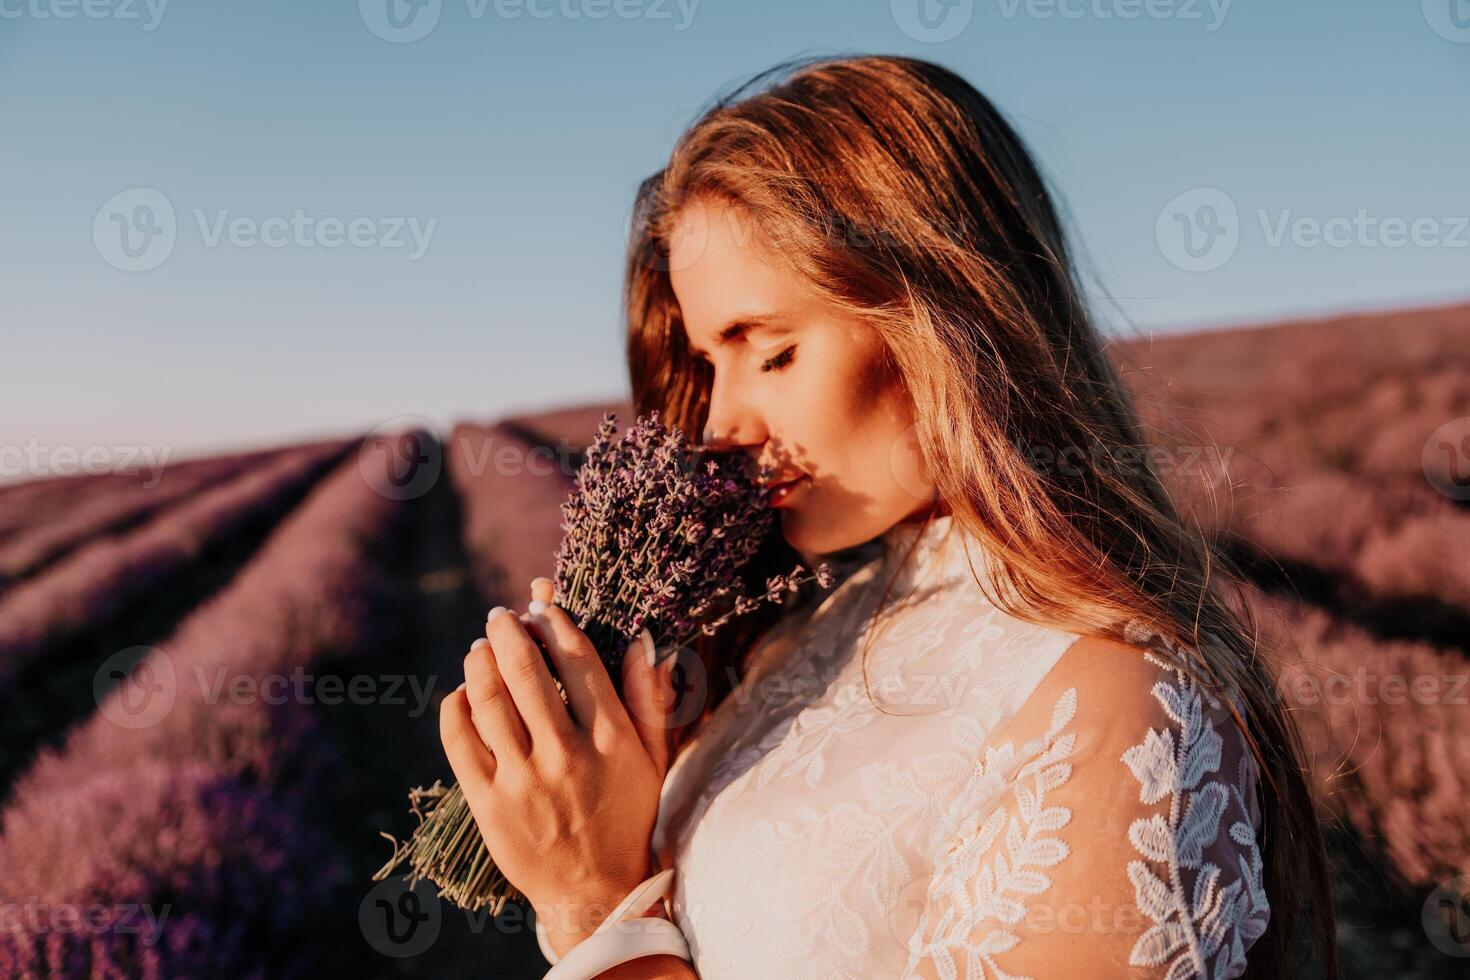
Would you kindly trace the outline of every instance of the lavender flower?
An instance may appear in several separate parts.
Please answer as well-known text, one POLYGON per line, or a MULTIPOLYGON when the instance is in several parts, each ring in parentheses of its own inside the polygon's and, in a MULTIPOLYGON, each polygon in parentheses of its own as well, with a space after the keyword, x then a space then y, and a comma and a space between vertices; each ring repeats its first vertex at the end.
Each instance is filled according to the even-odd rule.
MULTIPOLYGON (((615 441, 616 415, 605 415, 562 508, 564 537, 556 555, 554 598, 594 643, 621 697, 622 655, 634 638, 647 628, 664 656, 769 601, 782 602, 813 576, 824 589, 833 583, 832 571, 824 562, 808 577, 800 569, 767 579, 765 591, 756 597, 743 596, 740 569, 754 556, 775 520, 764 489, 756 483, 751 461, 741 454, 714 454, 692 446, 681 429, 663 426, 656 411, 640 419, 615 441)), ((380 881, 406 861, 410 866, 409 888, 423 877, 437 884, 441 896, 468 910, 489 906, 493 916, 519 894, 496 869, 458 786, 411 790, 411 809, 421 821, 409 842, 395 844, 394 856, 373 877, 380 881)))
MULTIPOLYGON (((614 442, 615 415, 605 415, 578 475, 574 491, 562 505, 564 537, 557 555, 554 582, 555 602, 567 610, 602 653, 611 677, 621 679, 621 654, 633 637, 648 627, 658 648, 677 648, 702 634, 711 635, 732 618, 755 609, 765 599, 781 600, 805 581, 797 571, 768 579, 766 593, 755 599, 733 596, 741 586, 739 569, 755 554, 775 519, 763 488, 753 483, 750 460, 742 455, 716 455, 691 447, 680 429, 663 427, 654 411, 614 442)), ((823 585, 830 584, 830 571, 825 564, 815 574, 823 585)))

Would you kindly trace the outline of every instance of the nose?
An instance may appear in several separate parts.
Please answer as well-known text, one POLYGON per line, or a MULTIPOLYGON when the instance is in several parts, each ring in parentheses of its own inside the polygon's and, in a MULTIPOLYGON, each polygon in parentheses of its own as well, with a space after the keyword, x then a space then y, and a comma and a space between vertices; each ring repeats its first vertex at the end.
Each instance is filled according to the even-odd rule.
POLYGON ((711 390, 703 437, 703 444, 716 452, 728 452, 751 447, 759 448, 767 439, 766 427, 758 412, 726 385, 722 386, 717 377, 711 390))

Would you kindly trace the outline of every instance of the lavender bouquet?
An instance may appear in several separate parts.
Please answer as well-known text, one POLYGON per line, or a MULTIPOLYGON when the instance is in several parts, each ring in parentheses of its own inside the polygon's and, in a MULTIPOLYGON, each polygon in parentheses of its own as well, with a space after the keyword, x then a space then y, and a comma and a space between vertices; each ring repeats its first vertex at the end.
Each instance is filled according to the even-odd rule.
MULTIPOLYGON (((832 584, 832 574, 826 562, 805 577, 800 566, 787 575, 770 577, 761 596, 740 595, 739 569, 757 552, 775 517, 758 482, 770 473, 751 474, 751 461, 742 454, 712 454, 691 445, 680 429, 664 427, 655 411, 640 419, 615 442, 616 415, 606 414, 577 474, 574 490, 562 505, 564 537, 555 559, 554 598, 595 645, 620 696, 624 650, 644 628, 648 628, 662 659, 702 635, 712 635, 730 620, 772 600, 779 604, 814 577, 824 589, 832 584)), ((385 833, 394 846, 393 856, 373 877, 381 881, 406 861, 410 889, 421 877, 435 883, 442 897, 465 909, 489 908, 497 916, 506 902, 523 897, 497 870, 459 787, 436 783, 409 791, 410 809, 420 820, 412 838, 401 844, 385 833)))

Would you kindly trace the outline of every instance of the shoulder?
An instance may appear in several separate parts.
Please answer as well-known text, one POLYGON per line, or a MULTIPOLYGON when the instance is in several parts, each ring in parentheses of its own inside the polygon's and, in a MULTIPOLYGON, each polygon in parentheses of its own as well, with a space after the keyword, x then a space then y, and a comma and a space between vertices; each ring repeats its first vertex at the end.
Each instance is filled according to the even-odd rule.
POLYGON ((957 833, 941 866, 947 889, 962 889, 955 879, 983 881, 992 898, 1011 901, 1010 921, 974 928, 1011 948, 993 964, 1011 973, 1048 975, 1073 956, 1089 956, 1100 976, 1125 975, 1140 967, 1165 971, 1170 977, 1237 977, 1245 965, 1245 949, 1264 932, 1269 912, 1262 882, 1256 768, 1227 701, 1193 680, 1182 652, 1135 620, 1121 639, 1079 637, 1062 655, 1015 715, 994 731, 976 771, 996 804, 957 833))
MULTIPOLYGON (((1066 758, 1074 793, 1081 792, 1089 805, 1105 807, 1093 816, 1100 827, 1112 826, 1130 838, 1141 832, 1133 826, 1141 808, 1178 806, 1187 822, 1213 814, 1216 824, 1229 811, 1254 834, 1259 825, 1258 771, 1231 699, 1198 680, 1186 652, 1140 621, 1133 622, 1122 639, 1083 636, 1068 647, 1015 716, 995 732, 991 742, 1026 746, 1018 762, 1050 749, 1053 758, 1066 758)), ((1197 856, 1191 849, 1183 855, 1194 868, 1197 856)))
POLYGON ((1079 737, 1074 751, 1081 760, 1108 758, 1118 759, 1153 733, 1174 731, 1191 742, 1203 739, 1214 747, 1228 736, 1239 753, 1247 749, 1243 736, 1234 723, 1230 701, 1198 682, 1186 653, 1143 622, 1135 620, 1120 639, 1091 636, 1077 637, 1045 674, 1015 716, 997 729, 993 740, 1027 742, 1043 735, 1052 724, 1059 704, 1069 707, 1069 729, 1079 737))

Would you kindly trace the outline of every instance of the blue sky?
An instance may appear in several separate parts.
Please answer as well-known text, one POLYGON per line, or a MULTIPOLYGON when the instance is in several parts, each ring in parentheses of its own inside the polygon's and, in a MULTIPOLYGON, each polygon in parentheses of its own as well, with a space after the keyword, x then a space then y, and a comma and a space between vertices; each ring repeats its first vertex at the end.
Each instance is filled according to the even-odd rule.
POLYGON ((1117 332, 1165 331, 1470 298, 1470 183, 1470 0, 945 0, 457 0, 310 3, 279 0, 0 0, 0 322, 7 354, 0 445, 168 447, 178 455, 367 428, 405 414, 438 424, 624 395, 619 295, 627 215, 636 181, 662 164, 676 136, 717 89, 797 54, 905 53, 938 61, 962 73, 1008 113, 1037 155, 1081 244, 1101 321, 1117 332))

